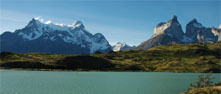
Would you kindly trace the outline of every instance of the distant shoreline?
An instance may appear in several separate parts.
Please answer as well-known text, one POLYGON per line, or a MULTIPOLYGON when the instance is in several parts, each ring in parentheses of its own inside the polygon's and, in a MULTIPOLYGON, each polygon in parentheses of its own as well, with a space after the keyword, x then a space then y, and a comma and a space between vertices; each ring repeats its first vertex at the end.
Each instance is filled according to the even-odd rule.
MULTIPOLYGON (((112 70, 106 71, 92 70, 87 70, 89 71, 83 70, 75 70, 61 69, 38 69, 24 68, 6 68, 0 67, 0 70, 12 70, 17 71, 15 70, 22 71, 43 71, 48 72, 46 71, 57 72, 138 72, 153 73, 200 73, 204 74, 205 73, 206 75, 206 72, 162 72, 158 71, 160 72, 154 71, 116 71, 112 70)), ((211 73, 214 74, 221 74, 219 73, 211 73)))
POLYGON ((84 72, 113 72, 111 71, 106 71, 92 70, 87 70, 89 71, 85 70, 76 70, 62 69, 39 69, 33 68, 35 69, 27 68, 10 68, 0 67, 0 71, 1 69, 4 70, 21 70, 34 71, 71 71, 84 72))

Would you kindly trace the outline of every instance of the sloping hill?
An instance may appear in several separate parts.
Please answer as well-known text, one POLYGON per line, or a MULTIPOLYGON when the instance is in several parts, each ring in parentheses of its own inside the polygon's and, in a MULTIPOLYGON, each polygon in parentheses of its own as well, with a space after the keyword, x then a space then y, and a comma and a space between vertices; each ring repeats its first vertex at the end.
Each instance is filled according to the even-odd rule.
POLYGON ((221 72, 220 65, 221 67, 221 42, 216 42, 218 43, 204 44, 197 43, 191 44, 172 44, 159 46, 146 50, 126 50, 117 52, 101 53, 96 53, 89 55, 65 55, 49 54, 31 53, 23 54, 5 53, 1 53, 1 57, 0 62, 1 68, 24 68, 31 69, 29 68, 36 69, 51 69, 74 70, 85 70, 118 71, 144 71, 167 72, 217 72, 221 72))

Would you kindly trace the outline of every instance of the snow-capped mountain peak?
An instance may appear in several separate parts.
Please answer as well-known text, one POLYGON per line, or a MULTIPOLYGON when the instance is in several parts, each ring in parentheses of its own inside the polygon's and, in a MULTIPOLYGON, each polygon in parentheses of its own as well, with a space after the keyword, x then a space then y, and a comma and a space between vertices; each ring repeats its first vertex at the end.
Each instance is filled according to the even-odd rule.
POLYGON ((113 46, 113 51, 116 51, 114 52, 122 50, 131 49, 135 48, 135 46, 131 46, 127 44, 125 43, 127 42, 116 42, 118 43, 113 46))
POLYGON ((82 22, 78 20, 71 24, 54 23, 51 23, 53 22, 49 20, 47 21, 43 21, 45 20, 39 17, 34 17, 28 24, 26 27, 31 27, 31 25, 33 29, 33 27, 38 28, 47 28, 57 30, 57 29, 65 31, 66 30, 78 28, 85 28, 82 22))
POLYGON ((45 24, 49 24, 53 23, 49 20, 45 22, 45 24))
POLYGON ((39 17, 34 17, 33 19, 37 21, 39 21, 43 23, 44 19, 43 19, 39 17))
POLYGON ((58 42, 61 44, 67 45, 74 45, 78 47, 79 48, 79 52, 78 53, 93 53, 97 51, 102 52, 110 51, 111 49, 111 47, 109 43, 101 33, 92 34, 86 30, 82 22, 80 21, 75 21, 74 23, 66 25, 64 24, 55 24, 50 21, 51 20, 45 21, 42 18, 36 17, 32 19, 24 28, 16 30, 13 34, 14 34, 17 36, 22 38, 22 41, 37 41, 58 42), (84 51, 82 52, 80 50, 84 49, 84 51))
POLYGON ((85 28, 82 22, 78 20, 74 22, 74 23, 66 25, 69 27, 76 28, 76 27, 79 28, 85 28))
POLYGON ((83 27, 84 29, 84 26, 82 22, 78 20, 74 22, 73 25, 77 27, 83 27))

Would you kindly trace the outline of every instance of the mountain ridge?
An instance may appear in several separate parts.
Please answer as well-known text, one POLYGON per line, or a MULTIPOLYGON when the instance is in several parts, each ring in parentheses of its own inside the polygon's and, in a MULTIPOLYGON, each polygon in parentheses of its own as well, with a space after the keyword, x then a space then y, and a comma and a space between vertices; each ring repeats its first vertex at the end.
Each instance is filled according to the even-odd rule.
POLYGON ((52 53, 71 54, 88 54, 93 53, 97 51, 102 52, 106 52, 111 51, 111 47, 109 43, 104 36, 100 33, 92 34, 85 29, 85 27, 81 21, 75 21, 74 23, 66 25, 64 24, 55 24, 50 21, 43 22, 43 19, 39 18, 33 18, 24 28, 16 30, 15 32, 10 32, 12 33, 6 32, 2 34, 1 35, 1 52, 5 51, 14 52, 24 53, 33 52, 52 53), (18 47, 12 47, 16 45, 18 47))
POLYGON ((167 44, 176 43, 186 44, 189 43, 213 43, 221 40, 221 29, 217 29, 213 27, 211 28, 205 27, 194 18, 194 19, 189 22, 186 26, 186 32, 183 32, 181 25, 178 20, 177 17, 178 16, 173 16, 169 21, 165 22, 160 22, 159 25, 158 23, 154 29, 154 33, 151 38, 143 42, 136 47, 136 49, 141 49, 143 50, 151 48, 155 46, 167 44))

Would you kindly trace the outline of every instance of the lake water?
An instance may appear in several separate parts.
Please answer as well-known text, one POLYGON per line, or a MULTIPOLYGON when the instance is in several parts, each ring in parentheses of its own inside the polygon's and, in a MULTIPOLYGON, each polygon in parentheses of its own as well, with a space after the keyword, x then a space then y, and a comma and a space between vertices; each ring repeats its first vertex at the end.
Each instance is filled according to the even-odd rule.
MULTIPOLYGON (((191 82, 195 82, 199 73, 173 73, 151 72, 72 72, 50 71, 38 71, 4 70, 0 70, 0 94, 177 94, 181 92, 186 90, 191 82)), ((219 81, 221 74, 214 74, 212 75, 217 78, 213 81, 219 81)))

